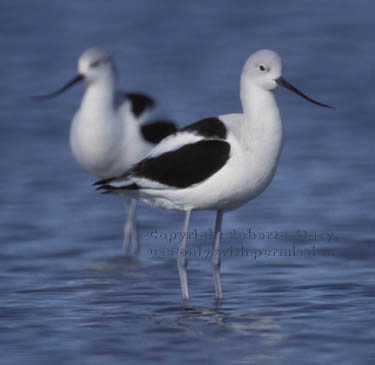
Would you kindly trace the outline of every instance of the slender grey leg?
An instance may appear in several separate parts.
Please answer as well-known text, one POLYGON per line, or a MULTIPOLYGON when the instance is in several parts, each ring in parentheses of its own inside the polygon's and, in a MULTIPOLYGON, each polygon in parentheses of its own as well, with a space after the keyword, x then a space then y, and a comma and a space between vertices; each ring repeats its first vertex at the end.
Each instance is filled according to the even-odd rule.
POLYGON ((133 243, 134 249, 134 255, 138 254, 140 249, 139 240, 138 230, 136 220, 136 199, 131 199, 126 196, 124 202, 125 208, 128 213, 128 218, 124 225, 124 229, 123 250, 126 256, 130 254, 130 249, 131 243, 133 243))
POLYGON ((188 262, 186 255, 186 247, 188 231, 189 223, 191 214, 191 210, 187 211, 186 212, 183 231, 184 234, 178 250, 177 257, 177 265, 181 284, 182 294, 184 301, 187 302, 189 298, 188 291, 187 274, 186 270, 188 262))
POLYGON ((213 267, 213 271, 214 281, 217 301, 222 299, 222 293, 220 273, 220 266, 221 262, 219 249, 220 243, 221 233, 221 229, 223 214, 222 210, 218 210, 217 212, 215 228, 215 235, 212 253, 211 260, 213 267))
POLYGON ((125 202, 124 203, 126 211, 127 209, 128 214, 128 218, 124 226, 124 232, 123 247, 124 255, 129 255, 131 238, 132 236, 132 223, 130 218, 131 214, 130 204, 130 200, 129 198, 125 198, 125 202))
POLYGON ((136 199, 130 199, 129 210, 128 222, 130 222, 131 226, 131 235, 133 246, 134 254, 136 255, 139 253, 140 249, 139 239, 138 230, 136 219, 136 199))

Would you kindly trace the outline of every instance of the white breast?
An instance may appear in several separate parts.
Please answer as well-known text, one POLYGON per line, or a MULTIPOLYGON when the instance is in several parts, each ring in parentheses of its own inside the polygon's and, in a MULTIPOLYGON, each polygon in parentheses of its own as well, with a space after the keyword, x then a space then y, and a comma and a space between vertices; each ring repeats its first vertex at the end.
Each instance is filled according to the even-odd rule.
POLYGON ((121 143, 120 140, 123 133, 123 122, 110 110, 98 112, 87 109, 80 109, 76 114, 72 122, 70 136, 70 142, 73 154, 83 169, 87 170, 91 174, 100 178, 107 178, 118 172, 116 168, 120 154, 121 143))

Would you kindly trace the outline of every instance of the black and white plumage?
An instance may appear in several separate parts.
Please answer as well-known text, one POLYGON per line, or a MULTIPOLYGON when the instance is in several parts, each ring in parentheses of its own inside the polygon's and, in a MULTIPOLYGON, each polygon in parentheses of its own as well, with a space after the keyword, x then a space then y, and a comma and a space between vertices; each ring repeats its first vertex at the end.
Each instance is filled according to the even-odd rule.
MULTIPOLYGON (((41 99, 50 98, 59 95, 78 82, 85 81, 86 89, 79 109, 74 116, 71 127, 70 136, 70 142, 73 153, 81 167, 97 178, 107 178, 118 175, 139 161, 151 150, 153 146, 164 138, 177 130, 174 123, 165 118, 157 102, 149 96, 139 93, 127 93, 116 90, 116 72, 111 58, 103 49, 92 48, 85 51, 78 60, 78 75, 64 87, 51 94, 36 98, 41 99)), ((129 253, 131 239, 133 241, 135 252, 139 250, 135 211, 135 201, 126 198, 129 216, 124 228, 124 253, 129 253)))
MULTIPOLYGON (((316 104, 328 107, 309 98, 290 84, 281 76, 282 64, 280 57, 274 52, 269 50, 261 50, 249 57, 242 71, 240 92, 243 109, 243 114, 231 114, 202 120, 184 128, 163 140, 141 161, 120 177, 98 181, 99 188, 107 192, 123 192, 134 198, 141 199, 154 206, 169 209, 181 210, 186 212, 184 232, 188 231, 191 211, 201 209, 211 209, 217 211, 215 230, 215 236, 212 253, 212 263, 214 267, 214 280, 217 298, 221 300, 222 294, 220 276, 220 257, 219 253, 220 235, 223 213, 237 208, 259 195, 271 182, 277 166, 283 142, 282 124, 278 108, 272 91, 279 85, 285 87, 316 104)), ((186 273, 187 259, 185 255, 186 234, 181 243, 177 259, 183 298, 188 299, 187 271, 186 273)))
MULTIPOLYGON (((230 145, 225 141, 226 131, 225 125, 217 118, 208 118, 197 122, 182 129, 179 132, 172 135, 165 142, 165 153, 161 144, 158 153, 153 153, 136 165, 122 177, 123 181, 132 181, 132 185, 131 189, 138 190, 144 188, 143 184, 138 186, 137 181, 147 180, 164 185, 165 188, 187 188, 203 181, 211 176, 224 166, 230 156, 230 145), (170 141, 176 142, 171 150, 170 141)), ((105 184, 100 188, 107 190, 122 190, 124 186, 117 187, 113 185, 105 184)), ((112 182, 114 180, 109 179, 99 183, 112 182)))
POLYGON ((142 94, 136 93, 123 93, 124 97, 130 100, 131 104, 131 109, 133 113, 136 117, 138 117, 148 109, 151 109, 155 107, 155 101, 150 97, 142 94))
POLYGON ((177 129, 173 122, 166 120, 153 120, 153 121, 141 125, 141 132, 144 139, 150 143, 155 144, 159 143, 162 140, 168 136, 176 132, 177 129))

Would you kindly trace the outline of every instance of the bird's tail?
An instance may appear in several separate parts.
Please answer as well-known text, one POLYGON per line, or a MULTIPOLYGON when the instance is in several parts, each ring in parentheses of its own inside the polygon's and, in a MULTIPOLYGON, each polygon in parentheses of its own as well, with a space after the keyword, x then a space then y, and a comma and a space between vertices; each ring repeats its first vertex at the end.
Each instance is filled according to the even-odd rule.
POLYGON ((97 186, 96 190, 100 191, 104 194, 109 194, 119 192, 124 192, 130 190, 139 190, 140 187, 135 183, 130 178, 129 174, 126 174, 121 177, 117 177, 105 179, 98 181, 92 185, 97 186))

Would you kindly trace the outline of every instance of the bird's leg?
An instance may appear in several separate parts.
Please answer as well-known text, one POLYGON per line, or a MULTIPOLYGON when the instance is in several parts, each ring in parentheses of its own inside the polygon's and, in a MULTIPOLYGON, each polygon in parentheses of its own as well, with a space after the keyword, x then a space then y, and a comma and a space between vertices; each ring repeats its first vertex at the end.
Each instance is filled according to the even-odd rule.
POLYGON ((136 255, 138 254, 140 250, 139 237, 137 224, 136 219, 136 199, 130 199, 129 210, 128 222, 130 222, 131 228, 131 235, 133 247, 134 254, 136 255))
POLYGON ((187 211, 186 212, 183 232, 183 237, 180 244, 177 254, 177 265, 181 284, 182 294, 184 301, 187 302, 189 298, 188 292, 187 273, 186 269, 188 263, 186 255, 186 247, 188 232, 189 223, 191 214, 191 210, 187 211))
POLYGON ((124 225, 124 230, 123 247, 123 251, 125 256, 129 255, 131 238, 132 236, 132 232, 131 211, 131 201, 129 198, 125 198, 124 204, 125 208, 128 213, 128 218, 124 225))
POLYGON ((222 299, 222 293, 220 273, 220 266, 221 262, 219 249, 220 243, 221 233, 221 229, 223 214, 222 210, 218 210, 217 212, 215 228, 214 242, 212 252, 211 258, 211 262, 213 266, 213 274, 216 294, 217 301, 222 299))

